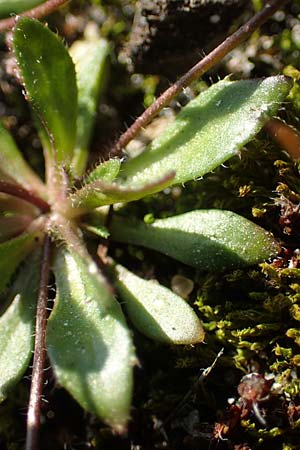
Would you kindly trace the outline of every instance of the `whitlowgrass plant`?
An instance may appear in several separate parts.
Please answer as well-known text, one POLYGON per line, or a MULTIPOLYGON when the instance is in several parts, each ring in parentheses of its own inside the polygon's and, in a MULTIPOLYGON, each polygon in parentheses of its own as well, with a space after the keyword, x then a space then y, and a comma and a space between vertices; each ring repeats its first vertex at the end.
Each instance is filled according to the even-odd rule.
POLYGON ((43 147, 45 162, 45 180, 41 179, 26 162, 9 132, 0 125, 0 206, 1 210, 0 235, 0 289, 6 305, 0 319, 0 400, 4 400, 24 374, 31 360, 36 332, 35 365, 43 363, 43 350, 39 349, 38 337, 46 322, 37 300, 47 302, 47 285, 50 273, 54 274, 55 302, 46 325, 46 344, 49 360, 59 383, 87 410, 118 431, 124 431, 129 420, 133 383, 133 369, 136 359, 132 336, 122 309, 135 327, 149 338, 168 344, 198 344, 204 340, 202 323, 188 302, 156 282, 144 280, 108 257, 101 260, 89 252, 87 244, 91 233, 106 239, 148 247, 196 268, 219 271, 256 264, 276 256, 280 246, 269 232, 233 212, 221 210, 198 210, 148 223, 134 219, 128 220, 114 212, 108 222, 103 207, 138 200, 174 185, 197 179, 239 153, 277 111, 291 88, 290 80, 283 76, 240 81, 222 80, 207 89, 185 106, 172 123, 138 156, 124 162, 118 157, 99 164, 91 172, 86 173, 89 143, 99 94, 102 88, 109 45, 103 40, 80 41, 68 51, 60 38, 37 20, 23 17, 16 22, 11 45, 26 98, 30 104, 43 147))

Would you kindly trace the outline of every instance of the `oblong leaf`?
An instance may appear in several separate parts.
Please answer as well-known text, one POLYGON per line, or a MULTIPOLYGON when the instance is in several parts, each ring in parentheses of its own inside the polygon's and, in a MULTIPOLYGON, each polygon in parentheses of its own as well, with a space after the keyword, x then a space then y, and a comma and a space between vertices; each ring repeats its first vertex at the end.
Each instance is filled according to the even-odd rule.
POLYGON ((203 341, 204 337, 204 331, 201 322, 193 310, 186 301, 181 298, 165 287, 152 280, 145 280, 137 276, 126 269, 118 263, 114 268, 113 272, 115 276, 115 285, 129 317, 138 330, 150 338, 164 343, 175 344, 195 344, 203 341))
POLYGON ((0 282, 0 294, 9 282, 12 276, 17 268, 21 262, 36 246, 40 245, 41 241, 42 233, 40 232, 33 232, 31 233, 25 233, 17 237, 4 242, 0 244, 0 271, 1 275, 0 282))
POLYGON ((57 296, 54 309, 48 321, 47 343, 50 360, 56 374, 59 383, 68 390, 84 409, 94 413, 107 423, 117 430, 122 431, 128 422, 132 390, 132 367, 135 360, 131 337, 119 304, 109 292, 94 263, 88 264, 76 255, 72 255, 64 251, 60 251, 54 262, 54 270, 57 287, 57 296))
POLYGON ((13 34, 13 48, 14 52, 28 99, 42 122, 56 151, 57 162, 67 164, 71 162, 76 138, 77 103, 77 90, 74 64, 61 39, 38 21, 22 16, 18 21, 13 34))
POLYGON ((169 186, 170 182, 174 177, 175 173, 171 171, 160 178, 156 178, 152 183, 147 183, 134 188, 133 188, 115 183, 109 183, 98 180, 87 184, 70 196, 70 199, 74 207, 86 208, 87 210, 91 210, 101 206, 121 202, 128 202, 142 198, 166 187, 169 186))
POLYGON ((170 180, 174 179, 175 172, 169 172, 160 178, 156 178, 152 183, 147 183, 134 188, 127 186, 123 186, 116 183, 109 183, 99 180, 87 184, 70 196, 72 204, 75 207, 85 208, 89 210, 105 205, 111 205, 114 203, 121 203, 130 202, 134 200, 137 200, 153 193, 161 190, 170 185, 170 180))
POLYGON ((103 39, 93 39, 89 40, 76 41, 70 49, 70 53, 75 63, 78 91, 77 137, 72 165, 72 169, 74 176, 82 176, 85 170, 88 156, 88 147, 92 132, 99 98, 99 96, 104 88, 105 82, 106 67, 107 57, 109 53, 109 45, 107 41, 103 39))
POLYGON ((283 76, 276 76, 265 79, 233 81, 226 79, 215 84, 201 94, 184 107, 173 123, 156 139, 148 147, 142 154, 124 164, 120 173, 120 178, 124 179, 131 187, 148 182, 172 169, 177 173, 171 184, 185 182, 199 177, 209 172, 233 156, 258 133, 268 118, 274 115, 291 88, 291 81, 283 76))
POLYGON ((27 263, 23 270, 17 278, 12 288, 12 295, 13 301, 4 313, 0 318, 0 402, 3 401, 14 386, 20 379, 24 373, 32 356, 34 341, 34 327, 36 311, 36 304, 40 273, 39 269, 41 258, 41 253, 37 252, 32 257, 28 258, 27 263))
POLYGON ((45 194, 45 186, 28 164, 27 164, 17 146, 12 136, 5 128, 0 121, 0 163, 1 171, 4 175, 8 175, 10 180, 13 180, 28 190, 33 190, 40 195, 45 194))
POLYGON ((30 9, 42 3, 43 3, 44 0, 0 0, 0 18, 3 18, 9 16, 13 14, 17 14, 30 9))
POLYGON ((230 211, 216 210, 197 210, 165 219, 156 220, 153 224, 146 224, 142 222, 131 222, 115 216, 112 220, 110 230, 112 239, 118 241, 141 245, 156 250, 174 258, 186 264, 207 270, 221 270, 255 264, 276 255, 280 248, 273 236, 260 227, 246 219, 230 211))

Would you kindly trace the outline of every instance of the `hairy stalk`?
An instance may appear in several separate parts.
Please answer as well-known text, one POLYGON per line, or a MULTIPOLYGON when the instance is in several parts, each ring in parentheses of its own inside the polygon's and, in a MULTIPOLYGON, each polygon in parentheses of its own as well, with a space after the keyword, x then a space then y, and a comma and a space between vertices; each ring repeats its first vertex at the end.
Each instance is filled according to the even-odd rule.
POLYGON ((58 239, 67 244, 68 249, 80 256, 82 259, 87 261, 91 258, 83 240, 81 231, 73 221, 56 211, 50 218, 51 222, 50 227, 58 239))
POLYGON ((110 155, 115 156, 119 155, 129 142, 174 98, 185 88, 191 84, 195 80, 200 77, 216 64, 231 51, 244 41, 258 28, 265 22, 280 8, 289 0, 272 0, 267 2, 263 9, 250 19, 247 23, 242 26, 234 33, 226 39, 210 53, 195 65, 177 81, 171 86, 147 108, 121 136, 111 150, 110 155))
POLYGON ((0 32, 7 31, 14 27, 16 23, 19 16, 25 16, 38 19, 38 18, 42 18, 48 15, 57 9, 62 5, 68 2, 70 0, 49 0, 44 3, 36 7, 22 13, 16 16, 7 18, 0 21, 0 32))
POLYGON ((43 212, 49 212, 50 208, 50 205, 44 200, 37 196, 31 192, 16 184, 11 183, 3 181, 0 181, 0 192, 8 194, 12 196, 20 198, 25 201, 30 203, 37 207, 43 212))
POLYGON ((43 375, 45 360, 45 339, 47 316, 48 287, 51 245, 50 236, 46 235, 44 242, 40 284, 38 297, 36 323, 35 338, 34 358, 33 362, 32 379, 29 404, 28 410, 27 423, 26 450, 38 450, 38 435, 40 420, 40 407, 43 388, 43 375))

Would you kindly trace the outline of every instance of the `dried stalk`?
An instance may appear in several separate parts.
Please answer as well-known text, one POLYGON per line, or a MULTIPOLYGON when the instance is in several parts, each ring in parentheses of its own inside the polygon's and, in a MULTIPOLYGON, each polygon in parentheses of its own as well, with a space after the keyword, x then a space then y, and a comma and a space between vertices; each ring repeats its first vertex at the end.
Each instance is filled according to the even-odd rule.
POLYGON ((46 235, 44 242, 41 271, 40 286, 38 296, 36 322, 34 355, 30 396, 27 419, 26 450, 38 450, 38 437, 40 421, 40 410, 43 387, 43 377, 46 351, 45 348, 45 340, 47 317, 48 286, 50 267, 50 263, 51 245, 50 236, 46 235))
POLYGON ((36 7, 22 13, 16 16, 0 20, 0 32, 8 31, 14 27, 17 21, 18 17, 23 16, 39 19, 44 17, 48 15, 57 9, 61 6, 70 0, 49 0, 44 3, 36 7))
POLYGON ((247 23, 242 26, 234 33, 226 39, 210 53, 195 65, 176 82, 171 86, 147 108, 121 136, 116 143, 110 153, 110 157, 120 155, 123 150, 127 145, 141 130, 144 127, 185 88, 205 73, 231 51, 244 41, 257 29, 265 22, 280 8, 289 0, 272 0, 267 2, 263 9, 250 19, 247 23))

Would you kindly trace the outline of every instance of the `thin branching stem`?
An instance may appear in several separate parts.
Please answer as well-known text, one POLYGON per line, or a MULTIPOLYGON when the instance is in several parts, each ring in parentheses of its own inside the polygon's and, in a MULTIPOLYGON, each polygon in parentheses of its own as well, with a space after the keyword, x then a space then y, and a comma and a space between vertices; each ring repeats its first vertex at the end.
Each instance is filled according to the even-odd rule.
POLYGON ((49 212, 50 208, 50 205, 44 200, 37 196, 33 193, 29 191, 18 185, 11 183, 3 181, 0 181, 0 193, 5 193, 15 197, 20 198, 32 204, 37 207, 43 212, 49 212))
POLYGON ((50 268, 51 244, 50 236, 47 234, 44 241, 42 261, 40 284, 38 295, 36 323, 35 336, 35 342, 31 389, 30 396, 27 419, 26 450, 38 450, 38 436, 40 421, 40 409, 43 387, 43 376, 45 361, 45 340, 47 317, 48 285, 50 268))
POLYGON ((111 156, 119 155, 127 145, 163 108, 169 104, 171 100, 177 96, 180 92, 194 81, 200 77, 216 64, 231 51, 243 42, 257 29, 265 22, 279 9, 283 7, 288 0, 271 0, 266 3, 263 9, 254 16, 252 18, 226 39, 210 53, 195 65, 170 87, 148 107, 120 137, 113 148, 110 153, 111 156))
POLYGON ((62 5, 68 2, 70 0, 49 0, 44 3, 36 7, 22 13, 16 16, 7 18, 0 21, 0 32, 8 31, 14 27, 19 16, 24 16, 39 19, 44 17, 48 15, 57 9, 62 5))

